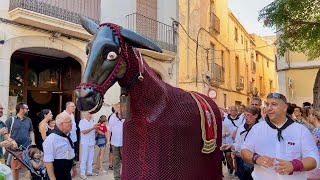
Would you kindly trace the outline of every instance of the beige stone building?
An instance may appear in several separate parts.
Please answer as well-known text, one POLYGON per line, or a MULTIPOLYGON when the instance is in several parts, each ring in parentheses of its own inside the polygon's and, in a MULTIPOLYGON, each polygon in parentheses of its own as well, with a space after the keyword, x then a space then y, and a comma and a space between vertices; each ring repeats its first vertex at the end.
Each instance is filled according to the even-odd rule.
POLYGON ((252 38, 255 44, 255 61, 253 61, 256 70, 252 72, 255 72, 251 81, 254 84, 256 84, 254 91, 256 91, 257 95, 261 97, 263 99, 265 99, 268 93, 273 92, 277 92, 277 74, 275 70, 276 49, 274 45, 273 45, 275 41, 275 36, 267 37, 261 37, 255 34, 251 34, 252 38))
POLYGON ((87 42, 91 37, 79 24, 79 14, 86 15, 98 22, 100 21, 100 1, 96 0, 92 1, 92 6, 88 6, 87 1, 52 1, 10 0, 5 0, 0 2, 0 31, 2 43, 0 45, 0 63, 1 73, 0 84, 1 102, 5 108, 3 120, 11 113, 15 113, 15 106, 17 102, 23 101, 28 103, 30 107, 30 112, 29 116, 35 119, 36 113, 45 108, 50 108, 55 116, 64 109, 64 104, 68 101, 75 101, 75 97, 73 91, 77 85, 81 80, 81 75, 85 67, 87 58, 84 49, 87 42))
POLYGON ((179 86, 184 89, 188 90, 197 91, 210 96, 216 101, 219 106, 224 107, 235 105, 243 104, 247 105, 253 93, 257 93, 264 98, 266 93, 270 91, 269 84, 272 84, 271 91, 277 90, 274 63, 275 54, 273 45, 268 44, 255 35, 250 35, 229 9, 227 0, 212 0, 208 1, 202 0, 179 0, 179 20, 180 24, 179 29, 179 86), (272 48, 262 48, 259 46, 268 46, 272 48), (199 45, 197 49, 197 42, 199 45))
POLYGON ((293 52, 288 50, 283 57, 279 56, 277 59, 277 68, 279 87, 279 91, 286 96, 289 101, 298 105, 298 106, 302 106, 302 102, 308 102, 313 103, 313 90, 315 82, 320 65, 320 58, 316 58, 315 60, 310 61, 307 56, 301 53, 293 52))

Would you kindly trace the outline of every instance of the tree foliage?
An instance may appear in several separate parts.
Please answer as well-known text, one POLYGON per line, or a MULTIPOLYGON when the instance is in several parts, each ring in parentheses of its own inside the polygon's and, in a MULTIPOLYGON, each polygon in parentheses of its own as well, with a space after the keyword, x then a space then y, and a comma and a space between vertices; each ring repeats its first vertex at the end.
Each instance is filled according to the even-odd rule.
POLYGON ((262 20, 267 27, 277 28, 278 36, 277 42, 279 46, 278 47, 278 54, 283 55, 288 50, 305 53, 310 59, 314 59, 320 56, 320 0, 276 0, 261 10, 259 16, 259 20, 262 20))

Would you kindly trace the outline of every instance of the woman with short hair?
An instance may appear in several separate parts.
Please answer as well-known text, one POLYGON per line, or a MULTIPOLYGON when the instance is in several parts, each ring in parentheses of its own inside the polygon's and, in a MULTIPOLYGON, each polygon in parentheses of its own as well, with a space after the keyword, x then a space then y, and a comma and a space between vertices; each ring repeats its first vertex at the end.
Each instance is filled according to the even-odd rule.
POLYGON ((238 128, 235 140, 235 143, 231 144, 227 144, 220 146, 220 150, 232 149, 231 150, 236 152, 238 176, 241 180, 254 180, 251 176, 251 172, 253 171, 253 166, 243 161, 243 160, 240 155, 241 146, 244 141, 245 141, 248 134, 253 126, 254 125, 259 122, 258 119, 260 111, 256 106, 250 105, 245 108, 244 116, 246 121, 238 128))

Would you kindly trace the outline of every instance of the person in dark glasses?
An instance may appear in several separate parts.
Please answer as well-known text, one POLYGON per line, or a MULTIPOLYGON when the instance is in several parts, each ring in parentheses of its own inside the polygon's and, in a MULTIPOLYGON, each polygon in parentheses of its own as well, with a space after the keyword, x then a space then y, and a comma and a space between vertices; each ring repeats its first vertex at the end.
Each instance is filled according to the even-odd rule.
POLYGON ((254 170, 252 174, 253 179, 266 180, 274 179, 291 180, 307 180, 306 171, 308 171, 316 168, 319 163, 319 153, 315 142, 313 139, 312 135, 308 129, 302 125, 294 122, 287 114, 287 100, 285 96, 279 93, 270 93, 267 97, 266 108, 267 116, 265 120, 253 126, 241 148, 241 155, 244 160, 249 163, 254 164, 254 170))

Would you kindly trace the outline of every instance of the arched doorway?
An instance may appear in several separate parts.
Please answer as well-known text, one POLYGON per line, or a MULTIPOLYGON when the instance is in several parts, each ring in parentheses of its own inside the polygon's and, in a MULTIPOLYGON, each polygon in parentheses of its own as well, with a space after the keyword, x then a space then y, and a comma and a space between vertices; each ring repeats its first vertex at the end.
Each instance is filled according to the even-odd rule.
MULTIPOLYGON (((75 88, 81 81, 81 66, 79 62, 62 51, 45 48, 23 48, 16 51, 11 55, 10 74, 9 103, 26 102, 29 106, 30 110, 28 116, 32 119, 36 135, 39 139, 38 129, 38 125, 41 120, 37 117, 37 113, 44 109, 50 109, 54 115, 54 117, 58 114, 63 111, 66 102, 71 101, 75 102, 75 97, 73 92, 75 88)), ((14 108, 11 112, 15 112, 14 108)), ((14 105, 8 107, 15 107, 14 105)))

